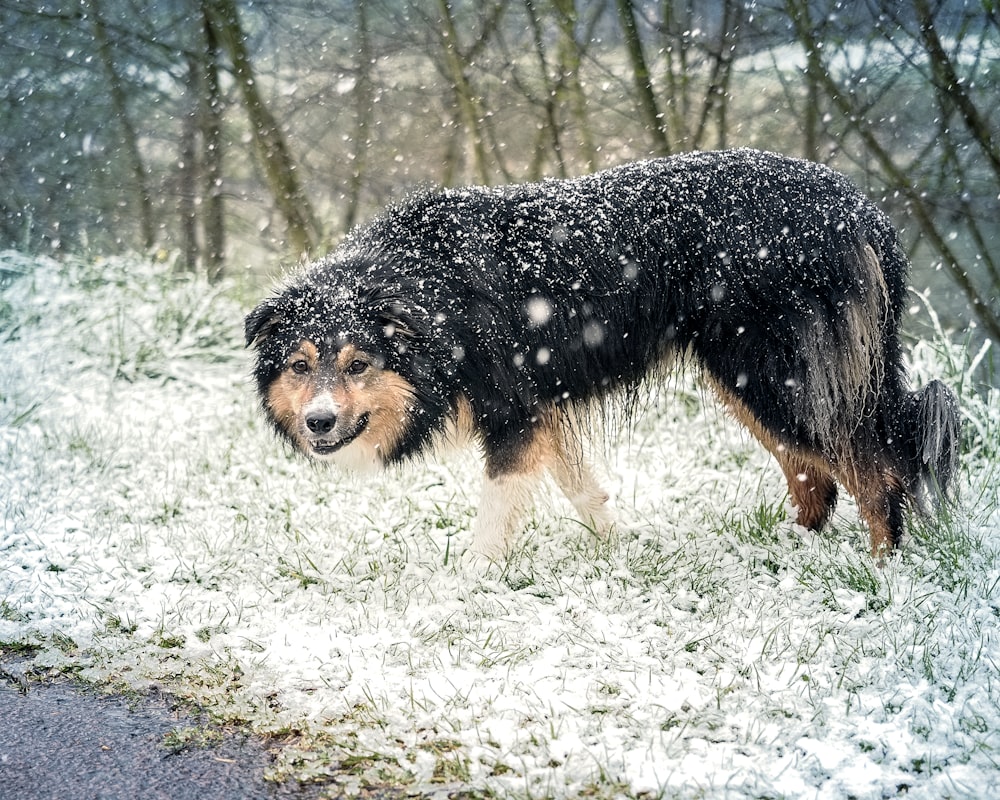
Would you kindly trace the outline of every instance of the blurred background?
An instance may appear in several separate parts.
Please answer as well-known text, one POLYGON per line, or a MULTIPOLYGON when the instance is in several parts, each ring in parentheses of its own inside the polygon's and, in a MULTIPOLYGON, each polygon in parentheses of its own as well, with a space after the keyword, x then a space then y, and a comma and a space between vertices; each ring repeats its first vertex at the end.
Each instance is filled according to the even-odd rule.
MULTIPOLYGON (((994 0, 239 0, 0 0, 0 247, 30 253, 100 255, 140 251, 170 269, 233 278, 259 289, 305 256, 323 255, 354 225, 418 187, 505 183, 581 174, 634 159, 700 149, 753 146, 827 162, 852 176, 894 218, 915 265, 911 280, 948 328, 976 342, 1000 340, 1000 8, 994 0)), ((911 330, 929 324, 925 305, 915 294, 911 330)))

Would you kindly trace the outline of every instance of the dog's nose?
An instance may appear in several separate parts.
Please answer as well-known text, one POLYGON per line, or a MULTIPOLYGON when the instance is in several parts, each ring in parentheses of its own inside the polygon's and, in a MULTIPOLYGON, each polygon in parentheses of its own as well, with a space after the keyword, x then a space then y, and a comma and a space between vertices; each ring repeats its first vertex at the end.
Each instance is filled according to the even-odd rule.
POLYGON ((331 412, 325 411, 318 411, 308 415, 305 421, 308 428, 313 434, 322 435, 328 434, 334 428, 336 421, 336 415, 331 412))

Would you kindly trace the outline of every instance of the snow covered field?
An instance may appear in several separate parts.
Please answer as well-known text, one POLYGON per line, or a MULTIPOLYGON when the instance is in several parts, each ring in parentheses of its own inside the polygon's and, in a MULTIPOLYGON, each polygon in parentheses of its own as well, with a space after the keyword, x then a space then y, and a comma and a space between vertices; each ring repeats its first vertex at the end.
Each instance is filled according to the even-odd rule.
POLYGON ((606 453, 606 469, 622 522, 615 540, 596 543, 558 499, 543 499, 507 570, 475 579, 455 568, 475 510, 479 484, 474 454, 458 454, 382 476, 353 477, 309 465, 278 444, 257 413, 241 340, 243 309, 227 291, 168 275, 169 268, 127 259, 64 263, 0 253, 0 651, 29 651, 38 665, 65 669, 114 688, 159 685, 206 706, 221 720, 244 721, 258 731, 285 735, 278 768, 304 778, 332 774, 346 786, 401 784, 413 792, 511 797, 984 798, 1000 781, 1000 395, 971 393, 975 354, 920 343, 914 350, 916 381, 940 374, 962 395, 967 425, 960 512, 915 528, 900 557, 878 570, 866 555, 866 536, 848 500, 842 500, 832 530, 815 537, 787 522, 781 473, 761 449, 684 378, 606 453))

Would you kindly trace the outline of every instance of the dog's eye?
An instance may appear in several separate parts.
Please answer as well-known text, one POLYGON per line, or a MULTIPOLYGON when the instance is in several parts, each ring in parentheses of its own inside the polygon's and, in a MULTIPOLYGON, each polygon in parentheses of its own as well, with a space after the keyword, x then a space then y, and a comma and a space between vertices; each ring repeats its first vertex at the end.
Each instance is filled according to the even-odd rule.
POLYGON ((291 368, 294 373, 301 375, 303 375, 309 372, 309 366, 307 361, 303 359, 299 359, 291 363, 291 368))
POLYGON ((357 375, 362 373, 370 366, 367 362, 357 359, 349 364, 346 370, 346 374, 357 375))

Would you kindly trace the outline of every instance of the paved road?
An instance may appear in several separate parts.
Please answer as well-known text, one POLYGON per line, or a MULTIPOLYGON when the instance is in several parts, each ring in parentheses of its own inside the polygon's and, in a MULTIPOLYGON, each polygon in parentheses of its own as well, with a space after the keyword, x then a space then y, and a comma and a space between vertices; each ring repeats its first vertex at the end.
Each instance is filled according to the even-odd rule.
POLYGON ((272 759, 264 742, 240 732, 216 731, 210 746, 168 747, 167 733, 200 726, 200 720, 180 715, 167 697, 152 695, 136 700, 99 695, 85 688, 65 683, 25 683, 11 666, 0 661, 0 800, 192 800, 271 800, 278 797, 300 800, 340 796, 336 786, 303 786, 294 783, 278 785, 262 778, 272 759))

